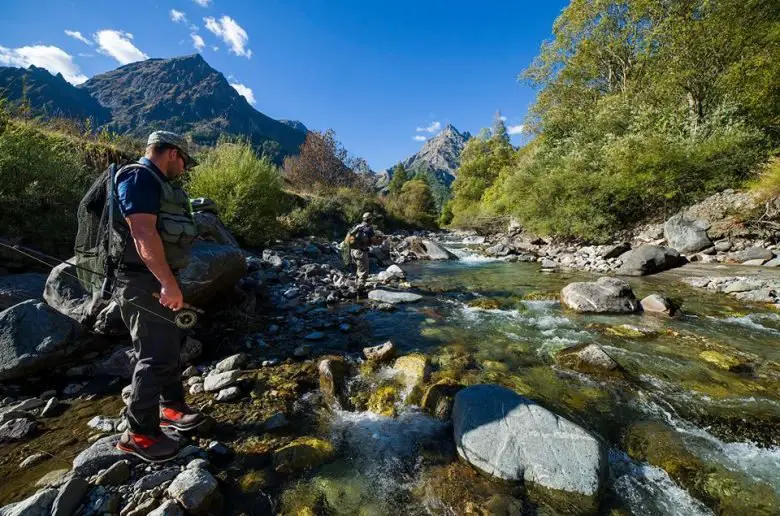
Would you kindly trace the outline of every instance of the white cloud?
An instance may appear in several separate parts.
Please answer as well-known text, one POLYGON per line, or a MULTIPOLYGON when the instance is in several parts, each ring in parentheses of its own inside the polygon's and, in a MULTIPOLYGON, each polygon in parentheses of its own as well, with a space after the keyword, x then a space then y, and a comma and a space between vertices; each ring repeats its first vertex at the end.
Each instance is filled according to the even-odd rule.
POLYGON ((246 47, 248 43, 248 33, 232 19, 228 16, 223 16, 218 20, 212 17, 207 17, 203 18, 207 29, 215 35, 220 38, 230 47, 230 51, 238 56, 242 56, 248 58, 252 57, 252 51, 246 47))
POLYGON ((195 3, 202 7, 207 7, 211 4, 212 0, 193 0, 195 3))
POLYGON ((170 19, 175 23, 177 23, 182 22, 187 23, 187 19, 185 13, 182 12, 175 9, 171 9, 170 12, 170 19))
POLYGON ((218 46, 214 46, 213 45, 212 50, 216 52, 219 51, 219 47, 218 46))
POLYGON ((122 65, 147 59, 150 57, 132 44, 133 34, 115 30, 101 30, 96 33, 94 37, 99 46, 99 51, 105 55, 113 57, 122 65))
POLYGON ((78 53, 77 55, 80 57, 90 58, 94 57, 94 54, 86 53, 78 53))
POLYGON ((93 45, 93 42, 89 40, 85 37, 82 35, 80 31, 76 31, 66 30, 64 32, 67 36, 71 37, 88 45, 91 46, 93 45))
POLYGON ((441 127, 441 123, 437 121, 433 122, 428 126, 426 127, 417 127, 416 130, 418 132, 424 132, 433 133, 439 131, 441 127))
POLYGON ((0 65, 12 66, 25 68, 31 65, 43 68, 54 74, 61 73, 66 80, 73 84, 80 84, 86 81, 87 77, 81 73, 79 66, 74 63, 72 56, 61 49, 53 46, 35 45, 12 49, 0 46, 0 65))
POLYGON ((507 131, 509 135, 517 135, 521 134, 524 130, 524 125, 522 124, 518 124, 520 125, 511 125, 507 127, 507 131))
POLYGON ((420 135, 416 135, 412 138, 416 141, 421 142, 426 141, 427 138, 424 136, 420 135))
POLYGON ((505 122, 507 121, 507 117, 502 115, 502 116, 499 117, 501 121, 505 122))
POLYGON ((205 43, 202 37, 199 35, 195 33, 191 33, 190 35, 192 39, 193 45, 194 48, 199 51, 203 49, 205 47, 205 43))
POLYGON ((245 97, 248 102, 253 105, 256 103, 253 93, 252 89, 243 84, 237 83, 229 83, 241 96, 245 97))

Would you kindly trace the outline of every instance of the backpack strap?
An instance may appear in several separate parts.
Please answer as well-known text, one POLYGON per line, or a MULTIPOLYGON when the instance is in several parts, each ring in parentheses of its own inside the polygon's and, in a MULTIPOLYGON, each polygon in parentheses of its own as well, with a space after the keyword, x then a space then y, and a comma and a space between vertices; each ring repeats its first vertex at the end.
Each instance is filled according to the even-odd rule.
POLYGON ((126 165, 117 171, 114 180, 114 184, 116 185, 118 181, 119 176, 129 171, 142 169, 148 171, 160 185, 162 187, 164 187, 165 183, 159 176, 156 172, 146 165, 138 162, 134 162, 126 165))

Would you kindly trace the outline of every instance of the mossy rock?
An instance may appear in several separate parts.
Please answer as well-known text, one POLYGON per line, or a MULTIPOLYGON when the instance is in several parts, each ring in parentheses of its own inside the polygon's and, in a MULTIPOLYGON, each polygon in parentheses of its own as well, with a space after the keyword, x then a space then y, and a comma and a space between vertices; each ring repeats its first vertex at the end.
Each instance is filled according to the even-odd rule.
POLYGON ((592 343, 583 343, 559 351, 555 356, 555 360, 558 365, 564 368, 584 373, 598 376, 621 377, 624 375, 624 371, 621 367, 602 347, 592 343))
POLYGON ((499 300, 493 298, 489 298, 481 297, 472 300, 467 303, 469 307, 481 309, 486 310, 497 310, 501 309, 501 304, 499 300))
POLYGON ((742 364, 739 360, 716 351, 711 350, 707 350, 699 353, 699 358, 724 370, 731 370, 738 367, 742 364))
POLYGON ((640 328, 625 324, 624 325, 612 326, 605 328, 605 333, 614 336, 633 339, 638 339, 652 336, 653 332, 644 330, 640 328))
POLYGON ((269 483, 267 471, 261 470, 253 470, 246 473, 239 479, 238 483, 241 490, 244 494, 252 494, 257 493, 264 489, 269 483))
POLYGON ((429 386, 425 391, 422 397, 421 408, 437 418, 445 421, 450 419, 455 395, 465 386, 454 380, 449 378, 445 378, 429 386))
POLYGON ((624 445, 629 455, 636 460, 645 461, 663 469, 693 495, 711 508, 718 514, 775 514, 780 501, 771 486, 751 479, 737 472, 728 470, 716 463, 708 463, 697 457, 686 448, 681 436, 661 423, 653 422, 644 422, 630 426, 624 438, 624 445))
POLYGON ((509 370, 509 366, 502 362, 491 360, 484 360, 480 363, 484 369, 495 371, 508 372, 509 370))
POLYGON ((288 474, 302 472, 317 467, 333 458, 335 454, 335 449, 331 443, 319 438, 306 436, 296 439, 287 445, 275 451, 273 455, 273 459, 274 469, 278 472, 288 474))
POLYGON ((559 292, 553 292, 533 291, 523 295, 522 299, 526 301, 555 301, 559 299, 559 292))
POLYGON ((411 387, 426 381, 430 374, 430 367, 428 359, 425 355, 418 353, 414 353, 397 358, 394 364, 393 368, 398 374, 399 380, 403 382, 406 386, 411 387))
POLYGON ((394 385, 384 385, 379 387, 376 391, 371 394, 367 404, 368 410, 377 414, 389 417, 395 417, 397 414, 395 404, 400 398, 398 391, 398 387, 394 385))

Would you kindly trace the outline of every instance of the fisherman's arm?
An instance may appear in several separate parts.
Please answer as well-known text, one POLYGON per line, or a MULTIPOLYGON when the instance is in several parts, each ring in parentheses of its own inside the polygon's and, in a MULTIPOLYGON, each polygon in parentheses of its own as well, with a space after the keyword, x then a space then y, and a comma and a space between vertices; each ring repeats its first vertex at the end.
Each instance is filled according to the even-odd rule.
POLYGON ((157 215, 142 213, 138 213, 126 217, 137 252, 144 263, 161 284, 160 303, 173 310, 180 310, 183 306, 183 295, 176 279, 166 260, 163 244, 157 229, 157 215))

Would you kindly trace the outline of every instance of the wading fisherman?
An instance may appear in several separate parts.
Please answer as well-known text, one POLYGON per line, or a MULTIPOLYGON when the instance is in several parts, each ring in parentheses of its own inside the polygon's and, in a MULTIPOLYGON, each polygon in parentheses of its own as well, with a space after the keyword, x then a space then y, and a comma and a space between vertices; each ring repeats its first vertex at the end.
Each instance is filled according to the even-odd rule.
POLYGON ((362 222, 349 231, 345 240, 350 249, 350 257, 357 267, 357 280, 359 289, 364 289, 369 272, 369 263, 370 245, 381 243, 381 240, 376 234, 372 224, 373 217, 371 213, 367 212, 362 215, 362 222))
POLYGON ((131 396, 126 414, 128 429, 121 437, 116 448, 153 462, 161 462, 175 457, 181 444, 161 431, 161 427, 171 427, 184 431, 193 429, 205 421, 205 417, 185 404, 180 369, 180 352, 183 335, 172 321, 172 312, 183 308, 184 301, 176 274, 187 265, 191 245, 197 234, 188 197, 184 190, 172 183, 196 163, 189 154, 186 140, 173 132, 157 131, 149 136, 145 154, 138 162, 125 166, 116 173, 115 182, 116 199, 122 216, 113 222, 118 231, 130 234, 119 262, 118 273, 118 297, 122 318, 130 332, 134 346, 135 366, 132 377, 131 396), (159 300, 150 294, 159 292, 159 300))

